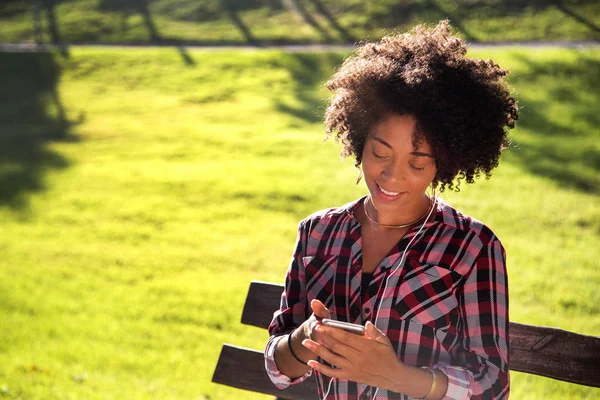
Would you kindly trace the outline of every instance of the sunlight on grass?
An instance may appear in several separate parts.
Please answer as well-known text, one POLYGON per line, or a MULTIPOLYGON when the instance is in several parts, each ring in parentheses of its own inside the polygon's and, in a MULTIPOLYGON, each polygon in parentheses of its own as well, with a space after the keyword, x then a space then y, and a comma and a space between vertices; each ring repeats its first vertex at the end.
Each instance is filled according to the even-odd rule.
MULTIPOLYGON (((434 23, 449 18, 461 36, 472 42, 524 41, 551 40, 561 41, 599 40, 600 6, 596 0, 538 0, 534 2, 506 2, 491 0, 460 2, 448 0, 374 0, 367 2, 360 0, 297 1, 223 0, 154 0, 150 2, 127 0, 79 0, 44 3, 40 3, 40 20, 42 41, 51 43, 56 40, 72 43, 94 43, 133 44, 146 43, 181 44, 233 44, 352 43, 362 39, 375 40, 395 30, 405 31, 419 23, 434 23)), ((0 36, 3 42, 35 42, 32 2, 8 1, 0 11, 0 36)))
MULTIPOLYGON (((6 123, 0 130, 0 215, 4 223, 0 271, 0 397, 19 399, 200 399, 257 399, 265 397, 215 385, 209 382, 223 341, 260 349, 268 338, 265 331, 241 326, 238 320, 250 279, 281 282, 291 254, 298 220, 321 208, 343 204, 365 193, 364 187, 354 185, 357 176, 350 160, 340 161, 338 146, 323 142, 321 119, 327 95, 321 85, 343 58, 343 54, 287 54, 276 52, 179 51, 167 48, 159 50, 72 49, 70 57, 1 54, 0 79, 18 98, 1 95, 0 115, 6 123), (66 121, 58 121, 62 107, 66 121)), ((600 336, 600 274, 597 265, 600 230, 597 125, 599 53, 598 50, 486 50, 472 54, 493 58, 512 70, 511 80, 522 108, 520 124, 512 135, 513 146, 490 181, 461 186, 461 193, 444 193, 446 200, 490 225, 502 240, 508 253, 512 321, 551 326, 600 336)), ((520 399, 592 398, 597 390, 516 373, 511 377, 514 397, 520 399)))

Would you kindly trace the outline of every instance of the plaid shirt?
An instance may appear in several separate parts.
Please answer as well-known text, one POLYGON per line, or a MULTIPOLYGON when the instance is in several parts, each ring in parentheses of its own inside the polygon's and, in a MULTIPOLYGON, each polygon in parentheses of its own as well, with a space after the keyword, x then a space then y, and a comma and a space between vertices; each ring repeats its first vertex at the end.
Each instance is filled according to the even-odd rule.
MULTIPOLYGON (((317 212, 301 222, 294 254, 287 273, 280 308, 275 314, 269 329, 271 336, 265 348, 265 362, 267 373, 274 384, 281 389, 304 380, 313 374, 312 369, 301 377, 292 380, 279 371, 274 360, 274 352, 277 342, 312 315, 309 306, 311 299, 319 299, 329 308, 333 319, 361 324, 369 320, 385 333, 393 344, 399 360, 411 366, 428 366, 438 369, 448 377, 448 388, 444 399, 505 399, 509 393, 508 344, 508 296, 504 248, 492 231, 480 222, 462 214, 439 198, 434 218, 430 220, 408 250, 404 264, 388 280, 384 295, 385 280, 399 261, 406 246, 418 231, 417 227, 408 232, 379 264, 367 290, 361 294, 361 236, 360 225, 353 214, 364 198, 341 207, 317 212)), ((371 398, 377 388, 351 381, 335 379, 327 399, 350 400, 371 398)), ((406 395, 380 389, 375 396, 379 399, 409 399, 406 395)), ((320 398, 324 396, 330 379, 315 371, 320 398)))

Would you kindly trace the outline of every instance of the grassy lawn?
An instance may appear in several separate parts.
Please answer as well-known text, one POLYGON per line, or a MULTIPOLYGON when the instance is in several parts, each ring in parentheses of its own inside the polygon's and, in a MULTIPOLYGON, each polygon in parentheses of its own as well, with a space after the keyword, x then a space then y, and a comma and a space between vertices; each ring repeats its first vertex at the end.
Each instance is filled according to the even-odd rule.
MULTIPOLYGON (((534 1, 470 0, 374 0, 370 1, 354 0, 176 0, 40 0, 39 18, 43 42, 64 41, 71 43, 147 43, 151 42, 209 44, 354 43, 357 39, 376 39, 395 29, 406 30, 419 22, 433 23, 448 17, 465 38, 471 41, 578 40, 600 40, 600 3, 595 0, 538 0, 534 1)), ((6 0, 0 9, 0 42, 31 42, 35 41, 33 1, 6 0)))
MULTIPOLYGON (((320 86, 344 57, 343 53, 287 54, 274 51, 186 51, 182 49, 108 50, 73 48, 68 58, 52 54, 0 54, 0 208, 3 236, 0 247, 0 399, 259 399, 266 398, 209 383, 223 341, 261 349, 267 338, 265 331, 240 326, 239 317, 250 279, 283 282, 299 220, 315 210, 347 202, 366 192, 364 186, 355 186, 356 174, 350 161, 340 161, 335 143, 322 144, 323 130, 320 122, 327 94, 320 86)), ((522 108, 520 125, 513 133, 513 146, 492 178, 443 196, 449 202, 489 224, 503 241, 508 254, 512 320, 600 336, 600 279, 598 243, 600 238, 599 157, 600 50, 495 50, 472 53, 493 58, 512 70, 511 80, 522 108)), ((511 386, 514 399, 591 399, 599 395, 598 390, 514 372, 511 386)))

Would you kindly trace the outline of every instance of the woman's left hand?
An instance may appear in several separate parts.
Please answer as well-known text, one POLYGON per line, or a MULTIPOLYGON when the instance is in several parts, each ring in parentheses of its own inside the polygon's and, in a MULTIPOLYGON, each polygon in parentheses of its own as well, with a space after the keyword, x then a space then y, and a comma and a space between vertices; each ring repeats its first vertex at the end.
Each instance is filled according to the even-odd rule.
POLYGON ((315 328, 321 335, 318 343, 309 339, 303 340, 303 345, 336 368, 333 368, 325 365, 315 360, 308 361, 309 366, 327 376, 353 381, 394 391, 402 377, 405 365, 398 360, 392 345, 386 336, 370 322, 367 322, 365 335, 358 335, 336 328, 325 326, 320 324, 315 328))

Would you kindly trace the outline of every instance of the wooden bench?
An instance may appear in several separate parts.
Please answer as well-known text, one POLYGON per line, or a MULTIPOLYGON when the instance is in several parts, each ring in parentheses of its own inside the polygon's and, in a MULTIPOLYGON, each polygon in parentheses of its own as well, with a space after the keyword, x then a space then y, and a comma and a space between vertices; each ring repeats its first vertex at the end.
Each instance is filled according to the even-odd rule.
MULTIPOLYGON (((510 370, 538 375, 587 386, 600 387, 600 337, 588 336, 552 328, 527 325, 510 322, 510 370)), ((314 379, 308 379, 300 384, 292 386, 282 391, 276 388, 265 373, 263 352, 224 344, 212 380, 213 382, 237 388, 275 396, 280 399, 299 400, 316 399, 316 384, 314 379)), ((252 281, 247 296, 241 319, 241 323, 267 329, 271 321, 274 311, 278 309, 283 286, 276 284, 252 281)))

